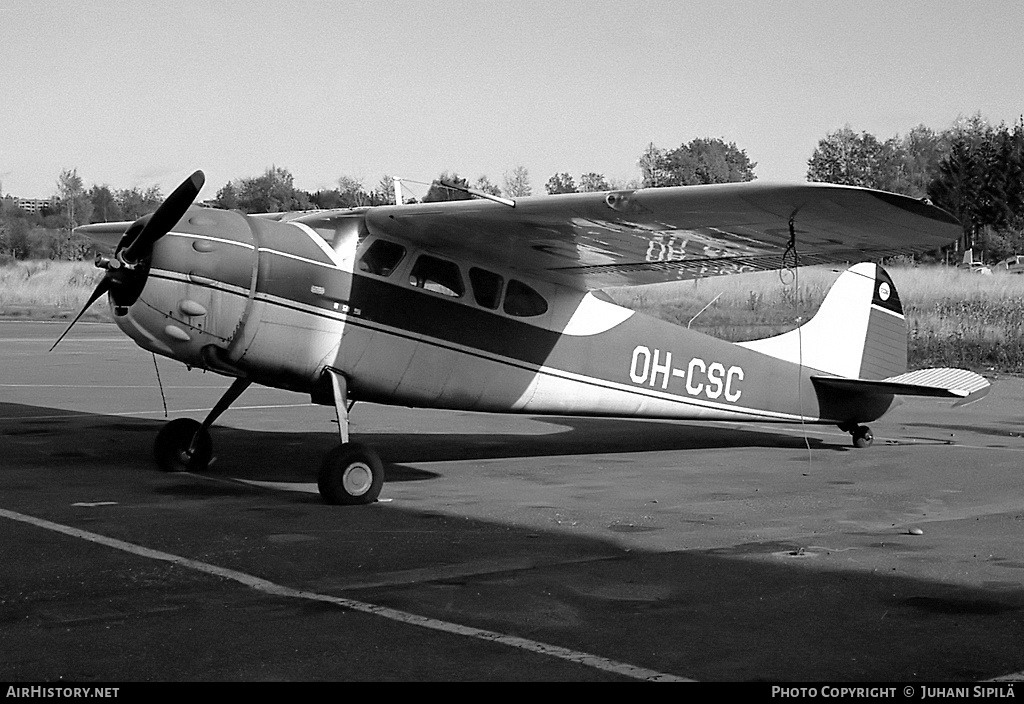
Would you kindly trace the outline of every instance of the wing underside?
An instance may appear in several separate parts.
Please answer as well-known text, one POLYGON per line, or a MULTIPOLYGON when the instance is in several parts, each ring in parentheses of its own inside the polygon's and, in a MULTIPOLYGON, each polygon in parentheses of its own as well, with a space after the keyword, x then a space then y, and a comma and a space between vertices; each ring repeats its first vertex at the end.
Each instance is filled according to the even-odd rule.
MULTIPOLYGON (((366 228, 371 234, 398 239, 426 249, 528 272, 534 277, 583 288, 643 284, 779 268, 784 266, 852 262, 933 250, 952 242, 962 233, 959 223, 951 215, 922 201, 894 194, 829 184, 779 184, 754 182, 518 198, 514 207, 481 200, 376 207, 365 211, 366 228)), ((320 213, 297 218, 308 225, 328 227, 344 214, 320 213)))

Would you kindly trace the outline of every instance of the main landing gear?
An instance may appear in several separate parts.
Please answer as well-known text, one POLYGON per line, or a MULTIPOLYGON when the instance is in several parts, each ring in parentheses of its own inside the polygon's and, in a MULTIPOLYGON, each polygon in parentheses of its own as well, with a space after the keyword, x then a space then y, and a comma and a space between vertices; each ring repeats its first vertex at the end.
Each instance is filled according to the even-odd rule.
POLYGON ((854 448, 863 449, 871 446, 873 442, 873 434, 870 428, 864 425, 849 424, 839 425, 840 429, 851 434, 854 448))
MULTIPOLYGON (((383 465, 377 453, 369 447, 349 441, 349 423, 348 412, 351 406, 347 398, 347 383, 342 375, 332 370, 326 370, 331 380, 341 443, 324 457, 318 476, 319 492, 326 503, 336 505, 370 504, 377 500, 384 481, 383 465)), ((154 451, 159 469, 168 472, 201 472, 207 468, 212 456, 212 444, 209 429, 217 418, 232 404, 251 383, 249 379, 237 378, 202 423, 186 418, 176 419, 166 424, 156 437, 154 451)))
POLYGON ((377 500, 385 478, 382 463, 375 451, 359 443, 351 443, 349 437, 349 412, 351 405, 348 401, 346 378, 336 371, 328 369, 324 372, 330 377, 338 422, 341 444, 325 456, 318 475, 318 489, 325 503, 339 505, 368 504, 377 500))

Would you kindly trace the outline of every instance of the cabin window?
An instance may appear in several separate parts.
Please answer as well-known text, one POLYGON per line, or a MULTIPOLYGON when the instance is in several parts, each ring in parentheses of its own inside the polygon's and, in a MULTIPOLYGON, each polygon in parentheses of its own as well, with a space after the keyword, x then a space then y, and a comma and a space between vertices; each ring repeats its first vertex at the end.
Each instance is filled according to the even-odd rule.
POLYGON ((537 292, 527 285, 512 278, 507 285, 503 309, 509 315, 520 317, 528 317, 542 315, 548 310, 547 301, 537 292))
POLYGON ((478 305, 488 309, 496 310, 500 302, 502 289, 504 282, 503 277, 490 271, 474 267, 469 269, 469 276, 475 299, 478 305))
POLYGON ((372 243, 363 255, 358 264, 359 270, 384 277, 389 276, 404 257, 406 252, 405 247, 389 241, 378 239, 372 243))
POLYGON ((458 266, 453 262, 426 255, 421 255, 410 273, 410 282, 413 286, 451 297, 460 297, 464 295, 465 289, 458 266))

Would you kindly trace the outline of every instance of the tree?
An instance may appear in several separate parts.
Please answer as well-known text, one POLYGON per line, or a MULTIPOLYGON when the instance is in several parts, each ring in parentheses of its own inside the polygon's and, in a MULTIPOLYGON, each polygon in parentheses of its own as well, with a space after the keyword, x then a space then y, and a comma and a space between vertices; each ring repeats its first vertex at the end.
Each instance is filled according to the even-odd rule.
POLYGON ((229 181, 216 193, 215 203, 216 207, 228 210, 235 210, 239 208, 238 194, 235 185, 229 181))
POLYGON ((143 191, 136 187, 129 189, 123 189, 116 192, 115 197, 123 216, 127 220, 134 220, 144 215, 154 212, 164 199, 160 189, 158 185, 153 185, 143 191))
POLYGON ((473 188, 477 190, 490 195, 499 196, 501 195, 501 191, 499 187, 493 184, 486 175, 482 175, 473 183, 473 188))
POLYGON ((629 179, 618 177, 613 177, 609 179, 609 190, 621 191, 622 190, 635 190, 643 187, 642 181, 635 178, 629 179))
POLYGON ((88 193, 89 198, 92 205, 92 222, 101 222, 120 221, 125 219, 120 206, 115 195, 107 185, 98 186, 94 184, 88 193))
POLYGON ((392 205, 396 203, 394 177, 385 174, 379 182, 377 187, 374 192, 376 203, 381 204, 390 204, 392 205))
MULTIPOLYGON (((0 252, 16 259, 23 259, 27 257, 29 252, 29 232, 31 228, 30 220, 31 216, 19 207, 14 204, 13 199, 2 198, 0 202, 0 252)), ((34 218, 38 222, 38 215, 34 218)))
POLYGON ((738 148, 735 143, 727 143, 718 138, 698 138, 671 151, 660 150, 651 143, 638 162, 642 172, 645 187, 657 187, 749 181, 755 179, 754 168, 757 164, 749 160, 745 151, 738 148))
MULTIPOLYGON (((915 126, 904 136, 897 135, 882 142, 873 135, 863 132, 858 134, 848 125, 820 140, 808 163, 807 180, 858 186, 899 193, 919 198, 926 195, 930 183, 937 173, 939 161, 948 154, 953 131, 937 132, 923 125, 915 126)), ((975 131, 976 123, 964 123, 975 131)))
POLYGON ((63 170, 58 179, 57 185, 60 208, 65 215, 69 231, 79 225, 89 223, 92 210, 92 204, 85 190, 82 179, 77 173, 77 169, 63 170))
POLYGON ((648 146, 638 161, 642 177, 642 187, 647 188, 660 187, 668 185, 669 175, 663 170, 662 166, 665 156, 665 150, 660 149, 651 142, 648 146))
POLYGON ((237 208, 247 213, 281 212, 311 209, 311 202, 308 194, 295 188, 293 175, 285 168, 271 166, 261 176, 237 180, 233 184, 237 200, 237 208))
POLYGON ((571 175, 565 172, 556 174, 549 178, 545 186, 546 191, 549 195, 565 193, 574 193, 579 192, 571 175))
POLYGON ((92 213, 93 205, 84 187, 82 179, 77 173, 77 169, 62 170, 57 184, 60 207, 65 217, 66 233, 59 237, 56 243, 52 243, 48 248, 47 256, 67 259, 78 258, 83 254, 82 248, 72 244, 72 232, 74 228, 80 225, 89 223, 92 213))
POLYGON ((886 160, 883 147, 874 136, 866 132, 857 135, 848 124, 820 140, 808 164, 807 180, 812 181, 866 187, 878 188, 883 180, 883 164, 886 160))
POLYGON ((579 190, 582 192, 598 192, 612 190, 603 175, 593 172, 584 173, 580 178, 579 190))
POLYGON ((520 165, 515 167, 512 171, 504 173, 504 190, 505 196, 511 198, 531 196, 532 192, 528 171, 525 167, 520 165))
POLYGON ((443 201, 466 200, 472 199, 472 195, 464 191, 447 187, 443 184, 452 184, 465 188, 469 188, 468 181, 454 172, 445 171, 437 179, 433 181, 425 196, 423 197, 422 202, 434 202, 443 201))
POLYGON ((964 229, 963 244, 966 250, 980 244, 984 249, 982 260, 992 245, 992 254, 1011 248, 1018 252, 1024 238, 1024 117, 1011 129, 1004 124, 995 129, 977 117, 967 121, 962 121, 951 130, 948 153, 939 162, 937 172, 928 187, 928 194, 934 203, 952 213, 960 220, 964 229))
POLYGON ((323 209, 335 209, 347 207, 346 206, 338 189, 330 189, 328 190, 321 190, 311 195, 311 202, 316 208, 323 209))
POLYGON ((911 129, 901 140, 902 167, 896 181, 890 184, 888 190, 918 198, 926 196, 929 184, 936 174, 939 163, 949 149, 949 137, 944 133, 937 132, 922 124, 911 129))
POLYGON ((358 207, 370 205, 372 201, 372 196, 363 190, 362 180, 349 176, 341 176, 338 180, 338 190, 343 207, 358 207))

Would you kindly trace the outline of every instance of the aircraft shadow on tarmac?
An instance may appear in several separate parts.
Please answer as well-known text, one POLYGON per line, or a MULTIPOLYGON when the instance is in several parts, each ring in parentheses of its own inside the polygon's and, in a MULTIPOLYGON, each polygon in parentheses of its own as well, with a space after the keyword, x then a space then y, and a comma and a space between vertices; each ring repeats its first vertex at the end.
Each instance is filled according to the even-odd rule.
MULTIPOLYGON (((346 541, 342 551, 328 539, 281 543, 289 558, 282 562, 270 541, 255 541, 274 516, 287 537, 312 528, 322 533, 325 513, 312 501, 285 505, 214 504, 188 516, 221 542, 242 537, 261 546, 253 569, 262 576, 453 621, 575 647, 663 671, 703 680, 850 681, 975 681, 1024 670, 1024 596, 1008 571, 1007 581, 988 590, 851 567, 821 555, 814 565, 813 547, 784 542, 749 542, 711 550, 623 551, 610 527, 606 538, 398 508, 386 511, 330 509, 331 535, 366 535, 374 539, 346 541), (439 577, 373 584, 375 576, 390 576, 406 555, 426 553, 439 577), (445 573, 443 567, 492 562, 499 540, 504 569, 445 573)), ((98 607, 132 613, 141 595, 162 588, 112 581, 117 572, 76 563, 74 584, 83 583, 74 600, 8 602, 9 619, 0 643, 17 643, 18 661, 0 662, 0 675, 29 680, 67 673, 67 661, 113 680, 146 678, 141 666, 162 668, 203 643, 237 642, 237 646, 216 650, 238 658, 222 662, 204 651, 202 678, 245 679, 248 673, 294 679, 325 677, 324 663, 287 644, 279 659, 262 660, 281 632, 331 635, 330 647, 319 648, 327 664, 346 661, 337 656, 338 636, 328 619, 352 618, 329 604, 272 605, 276 610, 235 630, 184 586, 170 581, 147 630, 131 619, 74 618, 98 607), (150 666, 124 657, 148 648, 150 666), (42 665, 56 659, 52 673, 42 665)), ((684 425, 559 418, 550 421, 570 429, 549 435, 366 434, 357 439, 379 444, 389 463, 465 459, 714 448, 740 445, 800 449, 802 437, 684 425)), ((163 421, 128 419, 0 403, 6 467, 115 467, 119 472, 149 461, 153 435, 163 421)), ((213 431, 225 474, 252 473, 254 479, 280 473, 309 482, 323 452, 337 441, 333 432, 253 432, 224 427, 213 431)), ((177 531, 183 514, 130 511, 109 517, 125 531, 177 531)), ((857 558, 865 561, 878 536, 866 534, 857 558)), ((538 670, 508 672, 504 676, 533 680, 538 670)), ((434 475, 403 467, 405 481, 434 475)), ((11 490, 36 491, 23 477, 11 490)), ((158 669, 151 678, 168 679, 168 670, 158 669)), ((408 678, 424 677, 423 670, 409 670, 408 678)), ((78 559, 72 550, 58 565, 78 559)))
MULTIPOLYGON (((605 454, 617 454, 755 447, 846 451, 850 448, 810 437, 718 425, 641 420, 576 417, 528 417, 552 425, 553 433, 464 433, 453 427, 451 432, 353 433, 352 440, 375 447, 384 462, 389 482, 426 480, 438 476, 433 472, 408 466, 413 463, 605 454)), ((337 444, 337 436, 325 422, 323 431, 283 432, 249 430, 215 424, 211 430, 215 458, 208 472, 243 479, 274 481, 312 481, 325 453, 337 444)), ((12 436, 44 434, 61 425, 63 439, 72 440, 75 447, 52 453, 61 460, 87 459, 101 453, 107 463, 119 461, 119 454, 126 452, 123 461, 137 462, 142 458, 152 460, 152 441, 166 420, 130 419, 0 402, 0 419, 8 419, 1 433, 12 436)))
POLYGON ((905 422, 901 424, 908 428, 915 428, 930 429, 949 432, 951 436, 957 433, 982 435, 1000 438, 1017 437, 1024 435, 1024 418, 1005 418, 1001 420, 997 427, 987 427, 983 425, 972 425, 948 423, 905 422))

